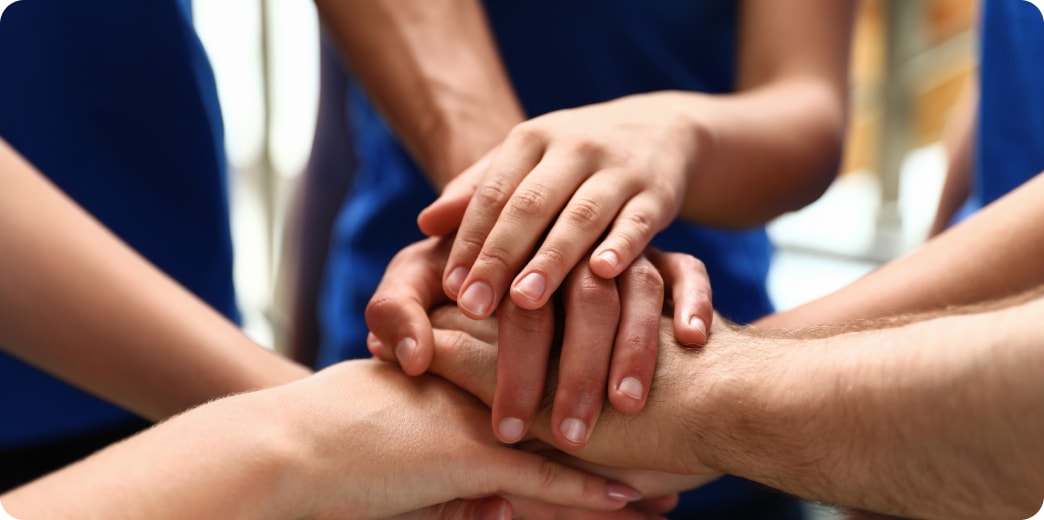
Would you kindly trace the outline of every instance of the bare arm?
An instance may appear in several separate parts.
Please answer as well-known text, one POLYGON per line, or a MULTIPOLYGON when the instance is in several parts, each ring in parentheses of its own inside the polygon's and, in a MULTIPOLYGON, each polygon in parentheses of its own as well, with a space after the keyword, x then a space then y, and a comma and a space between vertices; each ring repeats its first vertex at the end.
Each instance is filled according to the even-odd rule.
POLYGON ((757 324, 764 327, 793 328, 922 311, 948 306, 976 303, 1018 293, 1044 283, 1044 263, 1039 262, 1044 252, 1044 229, 1038 224, 1044 220, 1044 205, 1039 204, 1044 196, 1044 175, 1038 175, 1016 190, 991 204, 969 219, 932 240, 914 252, 890 263, 832 294, 786 312, 770 316, 757 324))
POLYGON ((948 126, 944 138, 948 160, 947 171, 936 214, 928 236, 933 237, 945 231, 961 206, 969 197, 971 188, 973 148, 977 118, 978 96, 976 85, 971 85, 955 109, 952 122, 948 126))
MULTIPOLYGON (((627 487, 500 444, 488 432, 489 411, 470 396, 436 377, 409 378, 390 365, 368 360, 340 364, 308 378, 278 388, 233 396, 196 408, 62 470, 2 496, 4 507, 17 518, 87 518, 126 519, 235 518, 276 519, 305 518, 382 518, 463 497, 483 497, 502 494, 603 511, 618 510, 639 495, 627 487)), ((472 518, 483 503, 455 503, 439 506, 430 517, 472 518)))
POLYGON ((152 420, 160 419, 206 401, 235 392, 280 384, 305 376, 308 370, 262 349, 241 334, 237 328, 138 256, 46 181, 0 139, 0 252, 0 330, 0 344, 11 354, 54 375, 152 420))
POLYGON ((750 0, 742 4, 736 93, 716 95, 693 92, 665 91, 633 95, 608 102, 545 114, 517 126, 490 159, 488 167, 476 168, 463 175, 418 219, 422 229, 433 236, 448 233, 459 227, 443 281, 447 293, 473 318, 487 317, 506 293, 520 307, 531 310, 542 307, 577 263, 589 257, 593 272, 607 279, 618 275, 637 258, 655 235, 679 217, 714 227, 743 228, 758 225, 784 212, 801 207, 818 197, 834 177, 841 151, 847 101, 847 62, 853 3, 811 0, 784 3, 750 0))
POLYGON ((503 139, 512 126, 522 121, 524 117, 502 65, 490 32, 481 3, 477 0, 436 0, 403 2, 394 0, 316 0, 323 21, 334 36, 354 72, 434 186, 439 189, 503 139))
MULTIPOLYGON (((813 330, 784 337, 766 336, 718 325, 706 346, 688 350, 677 346, 666 318, 661 327, 660 360, 647 408, 629 418, 606 409, 588 444, 574 455, 600 463, 697 474, 715 470, 748 478, 808 499, 896 515, 931 518, 1024 518, 1036 512, 1044 495, 1044 409, 1039 405, 1044 386, 1044 300, 1036 296, 1030 302, 967 314, 954 314, 900 325, 889 321, 865 330, 813 330)), ((487 400, 492 394, 491 372, 496 353, 488 329, 494 322, 477 323, 444 315, 435 318, 438 326, 465 330, 465 334, 439 331, 435 370, 487 400)), ((532 427, 537 437, 549 437, 546 405, 532 427)))

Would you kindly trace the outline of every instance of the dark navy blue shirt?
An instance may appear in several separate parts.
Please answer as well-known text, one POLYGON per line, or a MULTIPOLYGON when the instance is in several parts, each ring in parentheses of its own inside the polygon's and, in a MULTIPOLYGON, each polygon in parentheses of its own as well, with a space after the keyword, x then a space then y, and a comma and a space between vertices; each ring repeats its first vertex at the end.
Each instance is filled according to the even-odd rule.
MULTIPOLYGON (((0 135, 52 181, 140 253, 229 318, 238 320, 233 288, 223 131, 213 75, 201 44, 193 30, 188 0, 22 0, 11 5, 0 18, 0 135)), ((0 352, 0 450, 30 442, 52 440, 108 426, 131 417, 128 413, 79 391, 0 352)), ((151 338, 142 337, 144 349, 151 338)))
POLYGON ((1044 16, 1036 5, 1023 0, 986 0, 983 7, 981 46, 979 123, 977 131, 973 206, 984 206, 1018 187, 1044 169, 1044 16))

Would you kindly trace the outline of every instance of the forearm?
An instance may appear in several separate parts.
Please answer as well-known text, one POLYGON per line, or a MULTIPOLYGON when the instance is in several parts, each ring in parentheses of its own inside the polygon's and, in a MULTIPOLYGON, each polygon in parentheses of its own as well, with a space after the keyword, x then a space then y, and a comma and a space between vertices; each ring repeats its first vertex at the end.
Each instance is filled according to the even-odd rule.
POLYGON ((319 11, 356 75, 410 152, 438 189, 502 140, 512 127, 523 120, 523 114, 500 60, 481 5, 477 0, 454 0, 411 2, 355 0, 316 0, 319 11))
POLYGON ((784 212, 796 210, 818 198, 834 178, 839 165, 845 120, 845 97, 824 82, 814 79, 796 79, 777 82, 737 94, 711 95, 696 93, 669 93, 665 102, 681 119, 693 138, 693 158, 686 166, 688 182, 680 214, 682 218, 710 225, 739 228, 761 225, 784 212))
POLYGON ((952 121, 947 130, 944 141, 947 150, 948 166, 935 217, 929 232, 929 237, 934 237, 947 229, 960 208, 970 195, 972 171, 972 143, 977 121, 977 89, 973 85, 955 108, 952 121))
POLYGON ((2 497, 4 507, 15 517, 29 520, 39 518, 102 518, 111 519, 238 518, 275 519, 303 517, 302 475, 296 472, 298 460, 303 460, 305 441, 296 437, 277 420, 279 408, 271 406, 258 395, 247 394, 217 401, 174 418, 142 434, 105 449, 78 463, 13 491, 2 497))
POLYGON ((1044 220, 1044 207, 1039 202, 1044 195, 1044 176, 1038 175, 1020 188, 983 209, 979 213, 927 243, 916 251, 885 266, 832 294, 786 312, 771 316, 758 323, 764 327, 793 328, 937 309, 948 306, 970 304, 1015 294, 1044 283, 1044 265, 1039 260, 1044 253, 1044 229, 1038 224, 1044 220))
POLYGON ((738 371, 720 367, 732 375, 725 399, 709 399, 719 405, 705 408, 706 420, 695 417, 694 449, 708 465, 809 499, 899 515, 930 518, 1024 518, 1036 512, 1044 495, 1044 450, 1044 413, 1039 398, 1044 390, 1042 346, 1044 302, 1037 300, 1014 307, 978 314, 944 317, 894 328, 851 333, 800 343, 753 337, 737 338, 737 347, 748 353, 738 371))
POLYGON ((138 256, 54 188, 4 144, 0 142, 0 251, 8 252, 0 256, 0 343, 9 353, 74 384, 151 419, 163 418, 195 405, 234 392, 279 384, 304 376, 308 371, 253 344, 226 320, 138 256))

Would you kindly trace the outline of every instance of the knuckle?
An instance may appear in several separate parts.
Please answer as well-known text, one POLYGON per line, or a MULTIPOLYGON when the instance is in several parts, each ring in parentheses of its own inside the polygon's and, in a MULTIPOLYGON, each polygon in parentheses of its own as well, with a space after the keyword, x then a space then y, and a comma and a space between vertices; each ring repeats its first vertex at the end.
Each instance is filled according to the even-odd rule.
POLYGON ((473 196, 476 201, 481 205, 488 207, 500 208, 504 205, 513 191, 513 184, 503 177, 495 176, 482 183, 475 192, 473 196))
POLYGON ((662 292, 664 286, 664 282, 662 277, 658 270, 653 266, 647 263, 641 263, 635 262, 628 268, 627 275, 630 283, 636 284, 639 287, 662 292))
POLYGON ((481 250, 485 242, 486 237, 483 233, 475 231, 468 231, 462 230, 458 232, 456 240, 456 245, 467 254, 476 254, 476 252, 481 250))
POLYGON ((592 198, 584 197, 573 201, 566 207, 565 217, 570 224, 582 230, 589 230, 596 227, 601 220, 602 210, 602 206, 600 202, 592 198))
POLYGON ((518 190, 512 195, 507 204, 506 211, 516 218, 525 219, 539 218, 549 213, 547 191, 542 187, 536 186, 518 190))
POLYGON ((565 250, 557 243, 549 243, 542 246, 534 258, 534 264, 540 266, 546 266, 559 267, 564 269, 568 269, 569 265, 565 250))
POLYGON ((540 120, 531 120, 516 125, 509 133, 508 138, 521 144, 527 144, 537 142, 543 139, 544 132, 540 124, 540 120))
POLYGON ((652 218, 643 212, 638 211, 627 215, 625 222, 632 230, 633 234, 639 237, 651 238, 656 233, 655 225, 652 218))
POLYGON ((619 309, 619 297, 612 280, 605 280, 593 275, 583 275, 577 284, 575 291, 575 295, 577 303, 584 307, 595 306, 602 308, 611 313, 614 309, 618 315, 619 309))
POLYGON ((599 141, 588 136, 583 135, 574 137, 569 143, 568 149, 571 153, 583 156, 590 156, 601 152, 602 146, 599 141))
POLYGON ((377 293, 369 302, 365 310, 365 318, 368 325, 372 329, 379 325, 400 307, 400 300, 386 293, 377 293))
POLYGON ((544 459, 539 462, 537 473, 541 486, 550 489, 552 489, 558 486, 562 473, 561 467, 556 463, 548 459, 544 459))
POLYGON ((502 246, 486 243, 480 251, 476 260, 475 265, 484 264, 491 266, 494 271, 506 273, 513 270, 513 261, 511 251, 502 246))

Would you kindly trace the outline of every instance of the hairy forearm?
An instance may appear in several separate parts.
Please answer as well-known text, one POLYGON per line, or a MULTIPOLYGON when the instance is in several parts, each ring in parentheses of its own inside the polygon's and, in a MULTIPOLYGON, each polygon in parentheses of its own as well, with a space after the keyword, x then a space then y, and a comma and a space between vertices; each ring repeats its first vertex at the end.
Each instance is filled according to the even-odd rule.
POLYGON ((167 421, 142 434, 105 449, 78 463, 4 495, 3 506, 17 518, 104 518, 108 519, 223 518, 300 518, 306 503, 297 462, 304 459, 306 442, 277 419, 280 408, 265 400, 263 394, 246 394, 217 401, 167 421))
POLYGON ((1044 392, 1044 347, 1041 343, 1044 303, 1040 299, 1013 307, 975 314, 954 315, 885 329, 854 332, 808 341, 747 336, 730 338, 745 355, 731 358, 733 369, 717 367, 731 374, 704 420, 693 417, 695 447, 704 461, 716 469, 743 476, 806 498, 892 514, 933 518, 1026 518, 1039 508, 1044 492, 1044 451, 1039 441, 1044 435, 1044 413, 1038 397, 1044 392))
POLYGON ((439 189, 501 140, 514 125, 523 120, 523 114, 500 60, 481 5, 477 0, 450 0, 415 2, 400 2, 392 0, 316 0, 319 11, 355 74, 433 183, 439 189))
POLYGON ((838 291, 792 310, 765 318, 758 324, 765 327, 793 328, 922 311, 985 301, 1019 293, 1044 283, 1044 264, 1039 261, 1044 252, 1044 229, 1038 223, 1044 221, 1044 207, 1039 202, 1044 195, 1044 176, 1038 175, 1017 190, 988 206, 976 215, 932 240, 913 253, 892 262, 838 291))
POLYGON ((0 344, 11 354, 95 394, 151 419, 163 418, 200 403, 234 392, 279 384, 304 376, 308 371, 253 344, 230 323, 142 259, 47 182, 5 144, 0 143, 0 251, 8 252, 0 256, 0 344))

